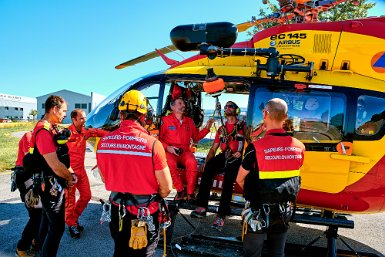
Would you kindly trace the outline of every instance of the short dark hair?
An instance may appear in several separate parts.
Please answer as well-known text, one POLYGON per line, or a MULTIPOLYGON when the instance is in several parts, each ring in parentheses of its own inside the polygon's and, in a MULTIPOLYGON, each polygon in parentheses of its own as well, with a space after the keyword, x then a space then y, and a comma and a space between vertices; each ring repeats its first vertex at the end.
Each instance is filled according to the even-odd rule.
POLYGON ((129 111, 120 111, 123 115, 123 120, 136 120, 140 118, 140 117, 145 114, 142 114, 141 113, 134 111, 135 112, 129 111))
POLYGON ((71 119, 74 118, 76 118, 80 112, 85 112, 81 109, 77 109, 79 108, 75 109, 71 112, 71 119))
POLYGON ((226 101, 231 103, 235 106, 235 110, 236 109, 240 107, 234 102, 230 100, 228 101, 226 101))
POLYGON ((56 106, 57 107, 60 109, 65 102, 65 101, 62 97, 53 95, 52 95, 48 97, 45 102, 45 113, 49 113, 49 112, 52 108, 56 106))

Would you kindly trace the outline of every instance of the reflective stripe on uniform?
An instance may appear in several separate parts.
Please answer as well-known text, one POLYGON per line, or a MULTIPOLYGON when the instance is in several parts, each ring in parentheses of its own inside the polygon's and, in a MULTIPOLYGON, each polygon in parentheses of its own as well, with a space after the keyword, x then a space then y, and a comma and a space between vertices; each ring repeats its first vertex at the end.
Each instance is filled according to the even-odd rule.
POLYGON ((117 150, 98 150, 97 153, 103 153, 114 154, 131 155, 140 156, 151 157, 152 155, 152 153, 142 152, 127 151, 117 150))
POLYGON ((259 178, 262 179, 273 179, 284 178, 288 178, 298 176, 300 175, 300 170, 299 169, 297 170, 276 171, 259 171, 259 178))

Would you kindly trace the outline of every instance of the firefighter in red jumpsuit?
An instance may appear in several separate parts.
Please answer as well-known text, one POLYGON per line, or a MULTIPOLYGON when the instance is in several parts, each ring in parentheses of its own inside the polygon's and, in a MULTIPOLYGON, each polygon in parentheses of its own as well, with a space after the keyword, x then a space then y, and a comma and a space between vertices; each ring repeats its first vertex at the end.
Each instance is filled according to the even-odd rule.
POLYGON ((170 193, 172 186, 172 181, 162 144, 148 133, 143 127, 147 110, 148 101, 140 91, 130 90, 123 95, 119 105, 121 124, 119 128, 101 139, 98 145, 97 155, 97 162, 101 176, 107 190, 111 192, 110 199, 110 231, 115 244, 114 257, 130 256, 154 256, 159 237, 159 202, 170 193))
POLYGON ((78 181, 75 186, 69 187, 66 191, 65 216, 66 225, 68 226, 71 237, 76 239, 80 237, 80 232, 84 230, 83 226, 79 225, 78 220, 91 198, 91 190, 89 180, 84 165, 86 146, 86 140, 91 137, 100 137, 104 136, 109 132, 99 129, 86 129, 84 125, 86 121, 86 117, 85 112, 81 109, 74 109, 71 113, 72 124, 68 127, 71 132, 71 136, 67 143, 69 150, 71 167, 77 175, 78 181), (76 201, 75 193, 77 188, 79 192, 79 199, 76 201))
POLYGON ((193 119, 184 116, 185 106, 185 101, 179 96, 177 96, 173 99, 172 99, 170 104, 172 112, 168 116, 162 117, 159 138, 162 143, 164 148, 166 151, 167 162, 171 173, 173 184, 177 191, 175 198, 175 200, 182 200, 185 196, 184 186, 178 172, 177 165, 180 164, 184 166, 186 170, 187 188, 188 199, 191 200, 195 199, 194 191, 198 173, 197 166, 197 162, 194 155, 190 150, 191 139, 194 143, 205 137, 210 131, 213 122, 212 118, 208 121, 204 129, 199 131, 195 126, 193 119))
MULTIPOLYGON (((23 230, 21 239, 18 241, 16 251, 16 256, 28 256, 33 255, 39 250, 38 247, 38 235, 40 224, 41 217, 42 213, 41 204, 33 207, 29 207, 26 205, 27 212, 28 210, 29 219, 23 230)), ((20 195, 22 202, 25 202, 25 196, 28 190, 32 188, 33 183, 32 178, 32 174, 24 171, 23 164, 23 159, 25 155, 29 152, 30 145, 32 137, 32 132, 26 132, 20 140, 18 146, 18 153, 17 157, 16 164, 13 175, 12 175, 15 181, 15 186, 12 187, 11 191, 15 191, 17 187, 19 189, 20 195)))
POLYGON ((266 134, 260 139, 249 144, 246 150, 236 181, 244 190, 244 196, 247 202, 243 213, 244 256, 249 257, 260 257, 262 252, 264 242, 266 237, 269 251, 269 256, 284 257, 284 252, 289 222, 293 211, 292 206, 295 201, 300 188, 300 169, 303 163, 305 147, 302 142, 288 135, 283 128, 284 123, 287 118, 288 107, 285 101, 279 98, 275 98, 268 101, 263 111, 263 117, 266 134))

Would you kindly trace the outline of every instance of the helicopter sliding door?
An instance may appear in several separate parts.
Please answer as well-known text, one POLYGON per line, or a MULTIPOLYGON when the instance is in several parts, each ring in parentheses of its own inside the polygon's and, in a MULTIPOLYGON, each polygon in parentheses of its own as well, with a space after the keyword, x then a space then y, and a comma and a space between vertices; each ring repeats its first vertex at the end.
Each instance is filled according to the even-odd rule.
POLYGON ((285 124, 285 128, 287 132, 304 143, 306 147, 305 160, 304 164, 301 170, 302 184, 302 188, 322 192, 337 193, 343 190, 348 184, 350 161, 331 158, 331 154, 336 153, 336 147, 338 143, 342 141, 344 132, 347 104, 347 100, 345 94, 323 90, 308 90, 304 91, 296 90, 293 85, 292 89, 284 88, 278 88, 258 87, 253 93, 252 107, 248 109, 252 115, 249 119, 251 119, 252 127, 256 128, 263 120, 262 111, 268 101, 273 98, 280 98, 286 101, 288 105, 288 118, 285 124))

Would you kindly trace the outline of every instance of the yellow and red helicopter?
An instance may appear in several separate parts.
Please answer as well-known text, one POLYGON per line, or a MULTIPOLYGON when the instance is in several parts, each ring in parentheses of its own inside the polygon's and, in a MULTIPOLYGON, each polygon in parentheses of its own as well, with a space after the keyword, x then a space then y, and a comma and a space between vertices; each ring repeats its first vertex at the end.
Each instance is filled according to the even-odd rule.
MULTIPOLYGON (((340 213, 376 213, 385 211, 385 92, 385 16, 333 22, 317 22, 318 14, 346 1, 289 1, 280 1, 280 11, 263 19, 256 19, 236 26, 226 22, 176 26, 170 34, 173 45, 155 51, 116 66, 120 69, 160 56, 171 67, 165 71, 154 73, 131 82, 117 90, 89 114, 86 126, 110 128, 119 124, 116 108, 120 98, 129 89, 140 89, 148 98, 158 118, 167 113, 168 103, 175 87, 179 86, 188 97, 189 115, 195 119, 197 127, 210 115, 202 111, 204 99, 209 95, 217 100, 226 95, 234 99, 248 100, 243 111, 251 140, 257 139, 262 118, 261 111, 268 100, 275 97, 283 98, 289 106, 286 130, 306 145, 305 161, 301 171, 302 183, 297 202, 299 206, 329 211, 333 214, 340 213), (279 25, 259 31, 248 41, 235 43, 238 32, 266 22, 275 22, 279 25), (200 52, 196 55, 181 61, 172 60, 164 55, 177 50, 200 52)), ((242 201, 242 190, 235 184, 233 200, 242 201)), ((214 183, 214 190, 221 190, 220 175, 214 183)))

